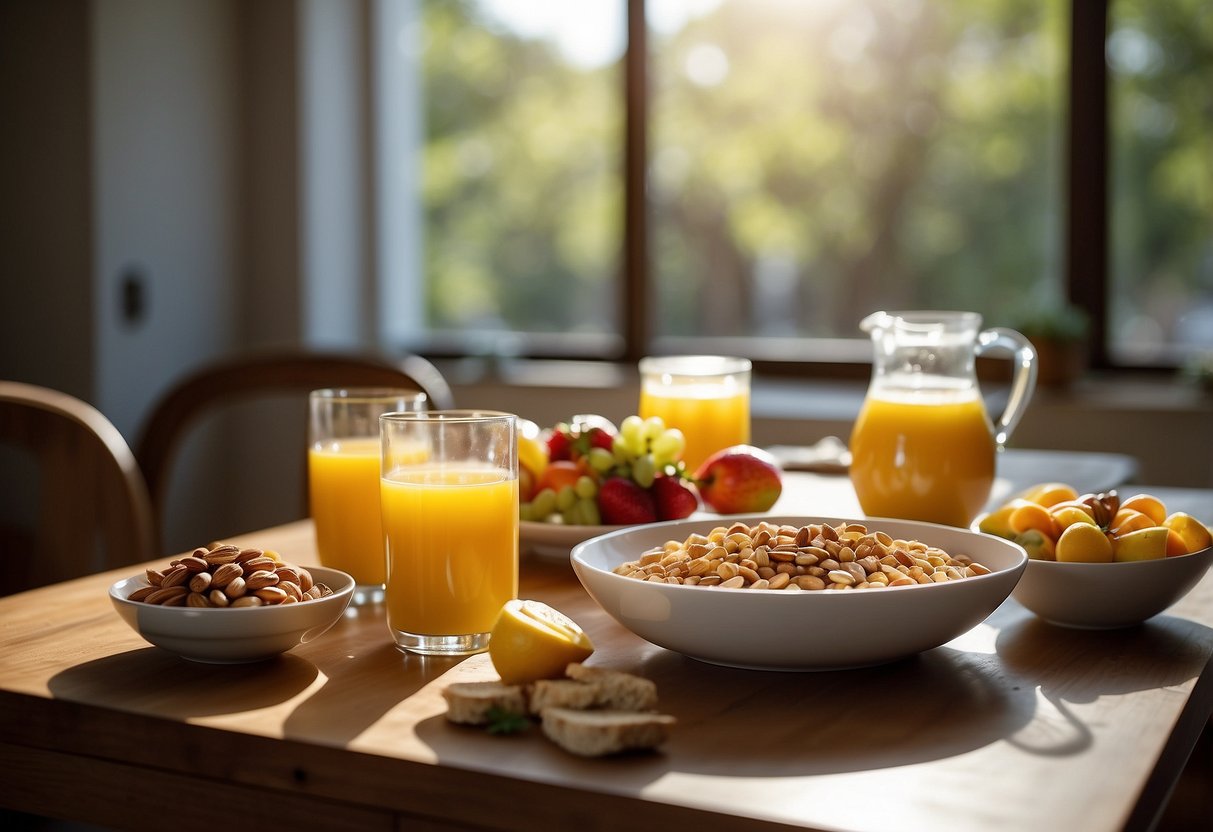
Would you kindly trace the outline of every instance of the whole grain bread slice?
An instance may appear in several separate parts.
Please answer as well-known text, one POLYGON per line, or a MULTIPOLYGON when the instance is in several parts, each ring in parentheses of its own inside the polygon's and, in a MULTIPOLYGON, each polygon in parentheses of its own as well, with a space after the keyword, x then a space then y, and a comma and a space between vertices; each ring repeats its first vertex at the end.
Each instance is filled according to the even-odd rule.
POLYGON ((498 681, 452 683, 442 690, 442 694, 448 705, 446 717, 450 722, 472 725, 485 725, 491 721, 490 712, 495 711, 510 714, 527 715, 527 707, 522 687, 515 685, 506 685, 498 681))
POLYGON ((669 715, 612 710, 577 710, 568 708, 548 707, 541 711, 542 731, 549 739, 567 751, 580 756, 593 757, 629 751, 655 748, 667 739, 676 719, 669 715))
POLYGON ((578 663, 570 663, 566 669, 567 676, 574 680, 591 685, 597 690, 593 707, 625 711, 651 711, 657 709, 657 694, 656 685, 650 680, 624 672, 589 666, 578 663))

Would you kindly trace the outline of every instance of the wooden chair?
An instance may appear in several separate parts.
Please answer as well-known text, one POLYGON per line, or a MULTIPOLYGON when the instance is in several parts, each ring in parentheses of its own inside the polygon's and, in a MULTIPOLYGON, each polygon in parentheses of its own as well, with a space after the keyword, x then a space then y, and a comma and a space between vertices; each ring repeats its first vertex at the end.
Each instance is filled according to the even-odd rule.
POLYGON ((0 595, 153 559, 154 524, 148 492, 131 449, 114 425, 91 405, 61 392, 18 382, 0 381, 0 440, 10 464, 2 487, 15 490, 5 503, 28 503, 34 523, 9 521, 0 535, 0 595))
MULTIPOLYGON (((374 355, 295 350, 256 353, 228 358, 205 365, 176 382, 152 408, 139 435, 135 452, 160 522, 160 543, 165 544, 165 525, 172 519, 168 499, 170 473, 187 435, 199 426, 202 416, 260 400, 289 398, 300 417, 295 427, 303 428, 307 392, 326 387, 391 387, 418 390, 427 394, 430 409, 450 409, 454 401, 449 385, 432 363, 416 355, 394 362, 374 355)), ((297 502, 291 497, 293 516, 266 517, 257 526, 307 516, 305 480, 297 487, 278 481, 278 489, 301 495, 297 502)), ((303 475, 306 467, 302 461, 297 466, 279 466, 289 480, 303 475)), ((206 526, 211 537, 233 534, 240 529, 206 526)), ((190 547, 210 540, 174 540, 172 546, 190 547)), ((301 437, 297 445, 302 458, 304 445, 301 437)), ((233 459, 233 471, 239 465, 233 459)))

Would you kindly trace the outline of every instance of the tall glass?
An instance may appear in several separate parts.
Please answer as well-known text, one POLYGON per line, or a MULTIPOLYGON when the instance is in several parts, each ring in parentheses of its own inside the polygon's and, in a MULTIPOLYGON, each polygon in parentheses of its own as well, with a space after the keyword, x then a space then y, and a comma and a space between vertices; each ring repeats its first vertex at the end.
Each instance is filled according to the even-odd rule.
POLYGON ((639 415, 644 418, 660 416, 668 426, 677 428, 685 434, 686 446, 683 458, 692 473, 715 451, 734 445, 749 443, 751 434, 750 397, 751 363, 748 359, 722 356, 693 355, 689 356, 647 357, 638 362, 641 379, 639 415))
POLYGON ((379 417, 385 412, 420 411, 426 407, 426 394, 412 390, 381 388, 318 389, 309 394, 308 469, 310 509, 315 528, 320 564, 352 574, 357 586, 353 603, 381 601, 386 577, 386 561, 379 503, 380 446, 379 417))
POLYGON ((516 416, 506 413, 466 410, 384 414, 381 418, 382 454, 380 494, 387 553, 386 605, 388 626, 399 650, 424 654, 461 655, 486 650, 494 622, 504 604, 517 596, 519 559, 519 507, 516 416))

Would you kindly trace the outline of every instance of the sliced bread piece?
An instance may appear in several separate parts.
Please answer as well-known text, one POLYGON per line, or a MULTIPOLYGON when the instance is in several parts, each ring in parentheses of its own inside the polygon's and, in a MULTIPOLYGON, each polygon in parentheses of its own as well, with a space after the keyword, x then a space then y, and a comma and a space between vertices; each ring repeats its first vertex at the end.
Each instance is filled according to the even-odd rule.
POLYGON ((529 687, 529 706, 531 714, 538 715, 545 707, 561 707, 582 710, 594 707, 600 695, 597 686, 569 679, 558 680, 538 680, 529 687))
POLYGON ((655 748, 667 739, 676 719, 669 715, 611 710, 577 710, 550 706, 541 712, 543 734, 568 752, 581 756, 594 757, 634 750, 655 748))
POLYGON ((522 687, 514 685, 505 685, 498 681, 451 683, 442 692, 448 706, 446 717, 450 722, 472 725, 484 725, 490 722, 490 711, 497 710, 503 713, 526 715, 527 709, 522 687))
POLYGON ((567 675, 572 679, 592 685, 598 692, 594 703, 595 707, 625 711, 648 711, 655 710, 657 706, 657 693, 655 684, 650 680, 624 672, 595 667, 591 667, 578 663, 570 663, 566 670, 567 675))

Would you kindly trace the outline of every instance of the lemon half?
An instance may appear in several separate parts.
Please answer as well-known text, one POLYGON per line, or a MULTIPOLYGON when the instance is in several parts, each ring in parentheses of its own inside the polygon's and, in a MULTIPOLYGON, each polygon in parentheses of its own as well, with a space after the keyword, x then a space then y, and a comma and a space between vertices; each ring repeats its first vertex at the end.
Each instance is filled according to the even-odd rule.
POLYGON ((576 622, 557 610, 541 602, 517 599, 506 602, 491 632, 488 652, 494 667, 505 684, 523 684, 540 679, 563 677, 567 664, 582 661, 592 653, 594 648, 589 638, 576 622))

